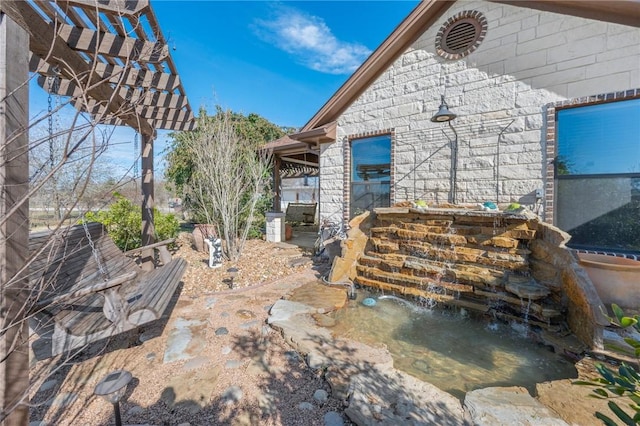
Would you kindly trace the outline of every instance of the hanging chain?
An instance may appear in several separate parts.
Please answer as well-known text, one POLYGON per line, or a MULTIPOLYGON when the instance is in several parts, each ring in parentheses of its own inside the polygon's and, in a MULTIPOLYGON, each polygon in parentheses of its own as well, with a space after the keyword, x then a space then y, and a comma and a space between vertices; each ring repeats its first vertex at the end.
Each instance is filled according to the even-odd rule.
POLYGON ((139 134, 140 133, 136 132, 134 138, 134 165, 133 169, 134 173, 134 178, 137 178, 139 171, 138 159, 139 147, 139 134))
POLYGON ((49 150, 49 162, 52 169, 54 165, 54 152, 53 129, 53 101, 52 97, 53 87, 55 83, 55 77, 48 77, 48 132, 49 140, 48 138, 49 150))
POLYGON ((99 270, 105 282, 108 280, 108 276, 100 261, 98 254, 91 236, 88 228, 85 216, 83 214, 82 219, 82 224, 89 244, 98 267, 99 270))
MULTIPOLYGON (((49 147, 49 162, 52 169, 54 166, 55 160, 54 156, 55 152, 54 141, 54 117, 53 94, 57 95, 58 91, 59 83, 59 78, 57 69, 54 69, 55 75, 48 77, 48 100, 47 98, 48 106, 48 131, 49 141, 48 139, 49 147)), ((56 110, 59 106, 59 100, 60 99, 56 98, 56 110)))

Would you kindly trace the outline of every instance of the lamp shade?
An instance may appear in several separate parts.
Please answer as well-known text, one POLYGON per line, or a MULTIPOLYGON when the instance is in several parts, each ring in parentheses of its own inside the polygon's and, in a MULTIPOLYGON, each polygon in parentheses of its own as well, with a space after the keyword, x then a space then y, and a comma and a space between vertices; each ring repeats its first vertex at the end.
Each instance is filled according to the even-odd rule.
POLYGON ((97 384, 94 391, 94 394, 102 397, 113 404, 117 403, 123 397, 126 392, 127 386, 132 379, 131 373, 125 370, 117 370, 110 373, 97 384))
POLYGON ((449 112, 448 106, 445 101, 444 94, 441 97, 441 104, 438 111, 435 115, 431 117, 431 122, 447 122, 454 119, 458 116, 450 111, 449 112))

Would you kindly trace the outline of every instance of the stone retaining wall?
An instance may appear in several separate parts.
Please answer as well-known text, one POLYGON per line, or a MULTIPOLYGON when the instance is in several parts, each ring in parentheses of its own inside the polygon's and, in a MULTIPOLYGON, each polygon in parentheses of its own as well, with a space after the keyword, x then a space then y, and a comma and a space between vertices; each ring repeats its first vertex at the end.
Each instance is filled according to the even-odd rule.
POLYGON ((604 308, 591 282, 578 263, 576 256, 564 246, 569 237, 566 233, 541 221, 538 217, 526 210, 516 213, 491 212, 462 209, 417 209, 396 207, 376 209, 375 214, 354 219, 349 237, 343 244, 343 257, 335 259, 330 278, 331 282, 349 279, 361 285, 405 296, 422 298, 448 305, 481 312, 509 321, 525 322, 553 332, 562 332, 568 327, 579 339, 592 348, 602 348, 602 328, 608 323, 602 313, 604 308))

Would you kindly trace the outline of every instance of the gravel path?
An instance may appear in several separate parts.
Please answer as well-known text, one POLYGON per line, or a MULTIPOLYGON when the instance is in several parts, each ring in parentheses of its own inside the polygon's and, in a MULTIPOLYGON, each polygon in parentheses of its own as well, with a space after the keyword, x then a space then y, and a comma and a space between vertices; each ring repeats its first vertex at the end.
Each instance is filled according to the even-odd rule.
POLYGON ((288 346, 281 335, 265 325, 270 305, 300 285, 318 280, 319 272, 308 262, 301 261, 302 252, 287 245, 279 245, 256 240, 249 241, 240 263, 210 270, 206 265, 207 255, 191 250, 188 237, 182 236, 176 255, 188 259, 189 267, 184 276, 184 286, 168 318, 140 329, 138 333, 123 334, 104 344, 93 345, 74 360, 43 360, 32 366, 31 420, 33 425, 113 425, 113 407, 92 394, 98 381, 114 369, 128 369, 134 378, 121 405, 123 424, 180 425, 309 425, 342 424, 342 402, 332 398, 327 383, 304 363, 304 359, 288 346), (228 289, 226 269, 235 265, 240 271, 235 290, 228 289), (289 266, 293 264, 307 263, 303 266, 289 266), (45 373, 52 369, 57 370, 52 374, 45 373))

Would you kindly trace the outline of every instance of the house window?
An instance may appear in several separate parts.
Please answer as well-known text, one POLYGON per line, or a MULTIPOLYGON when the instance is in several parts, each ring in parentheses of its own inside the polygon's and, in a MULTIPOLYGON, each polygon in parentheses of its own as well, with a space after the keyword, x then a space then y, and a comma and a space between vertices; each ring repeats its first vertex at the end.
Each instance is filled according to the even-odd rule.
POLYGON ((568 246, 580 249, 590 249, 606 251, 640 253, 640 98, 561 109, 557 109, 557 155, 555 159, 556 197, 556 224, 572 236, 568 246))
POLYGON ((365 211, 378 207, 390 207, 391 136, 387 135, 355 139, 351 139, 351 159, 350 218, 356 216, 365 211))

